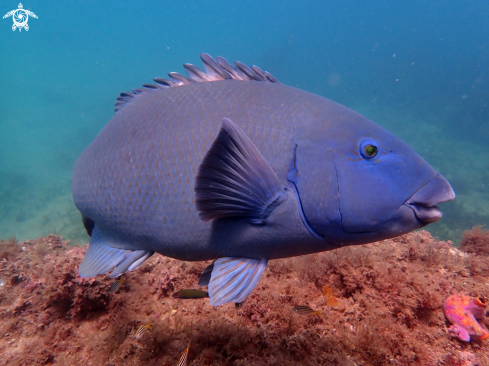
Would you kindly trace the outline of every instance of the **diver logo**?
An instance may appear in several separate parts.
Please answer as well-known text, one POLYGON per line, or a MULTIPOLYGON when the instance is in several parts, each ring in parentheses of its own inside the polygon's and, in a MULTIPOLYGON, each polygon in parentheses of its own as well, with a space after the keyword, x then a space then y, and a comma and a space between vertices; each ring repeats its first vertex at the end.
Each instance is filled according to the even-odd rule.
POLYGON ((32 12, 28 10, 23 9, 23 7, 22 3, 19 3, 18 8, 11 11, 4 15, 3 18, 4 19, 8 17, 12 16, 13 20, 12 30, 14 31, 18 28, 20 33, 22 28, 24 28, 27 32, 29 29, 29 27, 27 23, 28 21, 29 16, 33 16, 32 17, 37 19, 38 17, 32 12))

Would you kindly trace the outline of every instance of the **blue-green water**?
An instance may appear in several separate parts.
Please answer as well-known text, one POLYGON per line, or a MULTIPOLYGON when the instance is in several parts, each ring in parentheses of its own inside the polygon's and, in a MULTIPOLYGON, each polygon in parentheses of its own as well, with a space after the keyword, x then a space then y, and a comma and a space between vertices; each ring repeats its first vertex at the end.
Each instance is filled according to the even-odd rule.
MULTIPOLYGON (((282 82, 335 100, 369 117, 404 139, 451 182, 458 195, 456 201, 443 205, 444 219, 428 228, 442 239, 457 240, 463 230, 489 223, 489 5, 487 1, 356 1, 320 2, 286 1, 265 3, 261 1, 192 1, 180 2, 150 1, 128 2, 72 1, 66 2, 29 0, 22 5, 37 15, 39 19, 29 18, 29 31, 12 31, 12 17, 0 20, 0 238, 16 237, 21 240, 51 233, 59 234, 76 242, 87 241, 79 215, 70 199, 71 172, 76 158, 112 116, 115 99, 121 91, 128 91, 172 71, 183 71, 181 64, 188 62, 200 65, 199 52, 256 65, 269 71, 282 82)), ((18 2, 4 0, 0 5, 1 16, 17 8, 18 2)))

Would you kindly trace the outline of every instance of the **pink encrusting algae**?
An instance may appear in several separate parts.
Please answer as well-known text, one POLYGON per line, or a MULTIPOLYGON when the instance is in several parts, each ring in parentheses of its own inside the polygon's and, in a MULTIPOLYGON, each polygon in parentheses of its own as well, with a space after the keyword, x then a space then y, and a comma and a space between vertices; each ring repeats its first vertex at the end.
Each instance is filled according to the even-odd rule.
POLYGON ((447 318, 452 324, 448 329, 451 334, 461 340, 467 342, 471 342, 471 336, 480 339, 485 339, 489 337, 489 332, 478 323, 477 319, 484 319, 487 305, 483 298, 474 298, 461 294, 450 295, 446 300, 444 306, 444 311, 447 318))

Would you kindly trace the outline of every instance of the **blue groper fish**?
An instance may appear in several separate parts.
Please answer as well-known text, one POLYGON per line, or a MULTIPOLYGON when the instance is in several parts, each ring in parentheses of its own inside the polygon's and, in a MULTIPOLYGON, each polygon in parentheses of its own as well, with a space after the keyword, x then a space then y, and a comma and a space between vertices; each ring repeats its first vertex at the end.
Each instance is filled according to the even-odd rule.
POLYGON ((454 199, 455 195, 449 183, 405 143, 375 123, 347 108, 323 97, 279 83, 270 73, 236 62, 234 66, 221 57, 214 59, 207 54, 201 54, 204 71, 191 64, 184 65, 189 77, 170 72, 169 79, 155 78, 155 82, 129 92, 121 93, 116 102, 115 115, 77 160, 73 175, 73 199, 82 216, 84 226, 91 237, 90 244, 79 270, 81 277, 93 276, 113 270, 110 278, 135 269, 155 252, 184 261, 215 260, 202 274, 198 285, 207 286, 211 305, 244 301, 256 286, 269 260, 331 250, 339 247, 368 243, 398 236, 438 220, 442 215, 436 204, 454 199))

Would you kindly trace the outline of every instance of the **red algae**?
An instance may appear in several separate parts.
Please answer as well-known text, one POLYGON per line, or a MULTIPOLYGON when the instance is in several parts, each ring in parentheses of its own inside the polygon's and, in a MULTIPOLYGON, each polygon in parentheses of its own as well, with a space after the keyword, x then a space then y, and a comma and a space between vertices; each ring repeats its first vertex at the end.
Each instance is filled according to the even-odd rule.
POLYGON ((489 230, 484 229, 483 230, 481 226, 477 226, 463 232, 462 239, 460 244, 459 249, 466 252, 477 254, 489 255, 489 230))
MULTIPOLYGON (((136 271, 125 274, 124 282, 116 292, 108 292, 115 281, 104 275, 82 280, 76 273, 87 247, 71 247, 59 237, 53 236, 17 243, 12 240, 0 243, 0 320, 0 365, 176 365, 189 343, 188 365, 353 365, 489 365, 489 344, 488 339, 464 343, 448 334, 449 323, 444 317, 443 304, 449 295, 460 292, 472 297, 487 297, 489 293, 489 255, 480 252, 476 254, 459 251, 449 242, 438 241, 423 230, 391 240, 300 257, 269 261, 268 267, 252 295, 237 309, 233 303, 213 308, 207 299, 180 299, 171 297, 178 290, 195 287, 201 272, 211 262, 182 262, 155 254, 136 271), (321 316, 303 317, 292 310, 299 304, 323 311, 321 316), (333 309, 322 292, 326 285, 330 301, 334 297, 345 308, 333 309), (134 337, 139 328, 150 323, 151 327, 138 338, 134 337)), ((487 329, 489 321, 486 315, 479 323, 487 329)))

